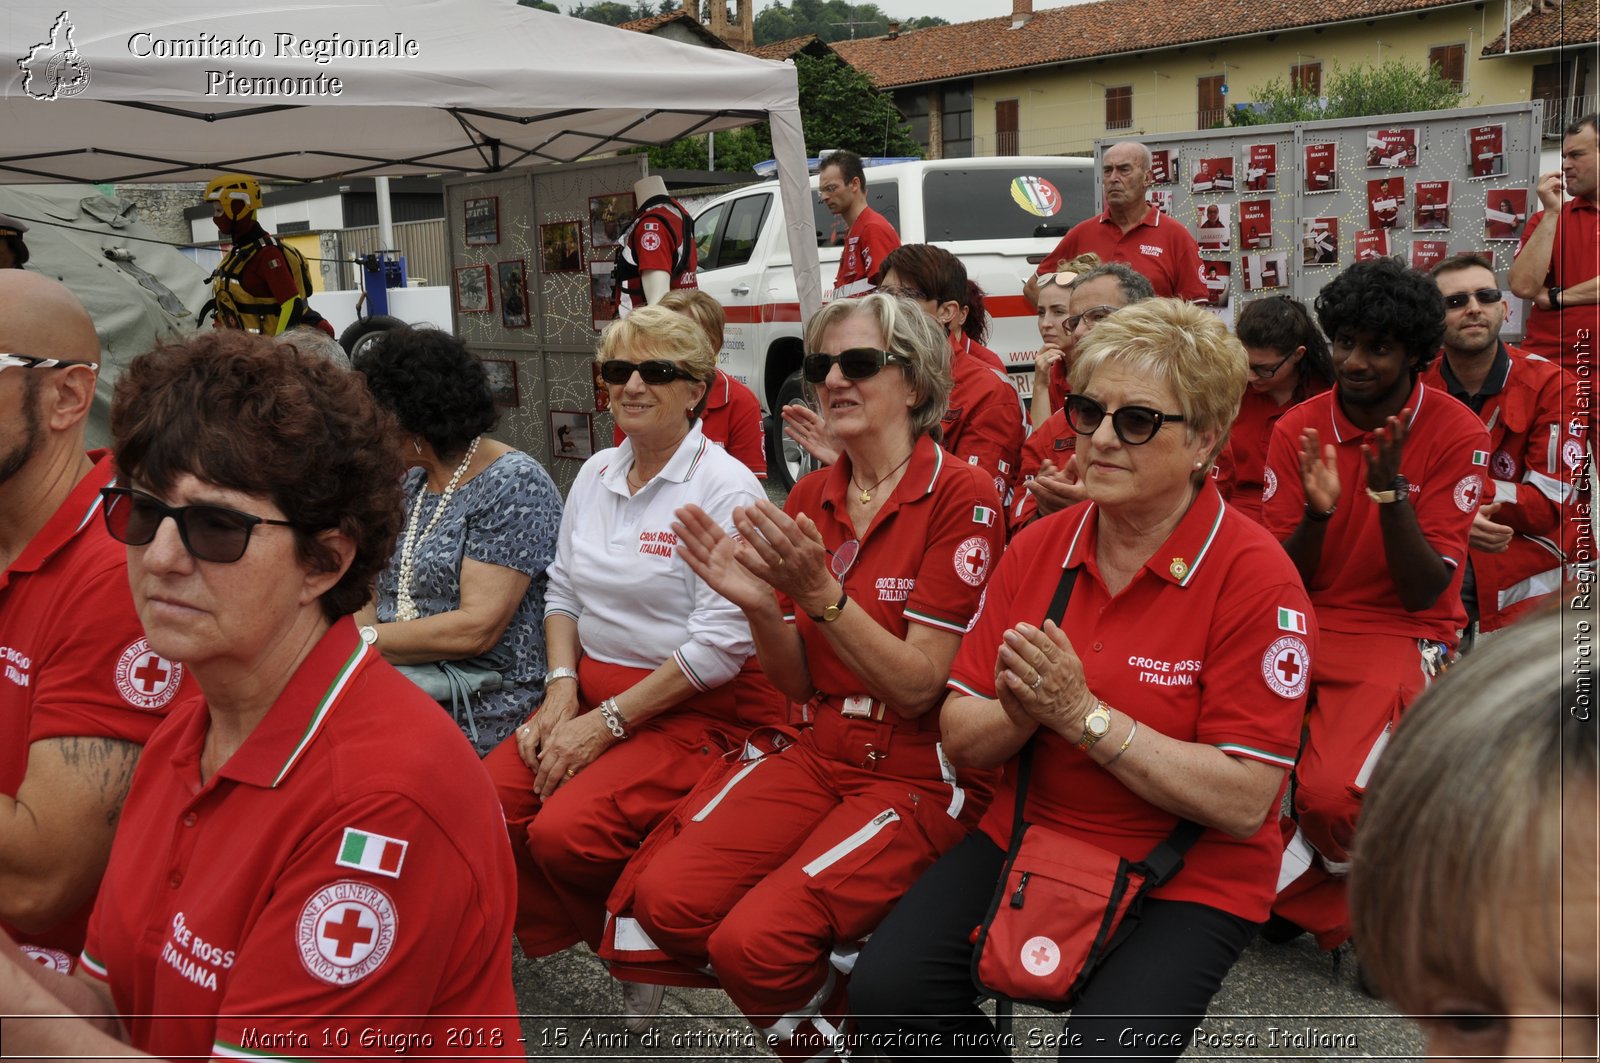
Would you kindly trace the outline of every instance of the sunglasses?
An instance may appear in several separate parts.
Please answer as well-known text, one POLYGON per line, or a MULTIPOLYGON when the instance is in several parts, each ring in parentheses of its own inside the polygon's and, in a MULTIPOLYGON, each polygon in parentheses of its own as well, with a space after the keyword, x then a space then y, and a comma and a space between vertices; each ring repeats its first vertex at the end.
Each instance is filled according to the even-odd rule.
POLYGON ((1452 310, 1463 308, 1468 304, 1469 299, 1475 298, 1480 305, 1487 306, 1500 302, 1504 294, 1497 288, 1487 288, 1473 291, 1448 295, 1443 297, 1444 304, 1447 309, 1452 310))
POLYGON ((909 366, 912 361, 907 357, 877 349, 864 347, 848 349, 836 355, 817 353, 805 354, 801 371, 806 382, 819 385, 825 381, 832 366, 837 363, 842 374, 848 380, 861 380, 873 377, 891 362, 909 366))
POLYGON ((234 563, 243 556, 254 528, 259 524, 295 527, 293 522, 260 517, 222 506, 204 504, 172 507, 147 494, 127 488, 107 487, 99 491, 105 503, 103 512, 107 530, 114 539, 124 544, 140 546, 150 544, 166 517, 174 518, 184 548, 196 559, 218 563, 234 563))
POLYGON ((1292 351, 1274 364, 1268 367, 1249 365, 1249 372, 1259 379, 1266 379, 1274 376, 1293 355, 1292 351))
MULTIPOLYGON (((1141 445, 1150 441, 1164 423, 1177 423, 1186 420, 1182 415, 1164 413, 1149 407, 1131 405, 1120 408, 1110 415, 1114 434, 1126 445, 1141 445)), ((1104 405, 1088 397, 1074 394, 1067 396, 1065 409, 1067 420, 1075 432, 1081 435, 1093 435, 1109 412, 1104 405)))
POLYGON ((606 383, 614 385, 626 385, 636 371, 644 383, 651 385, 665 385, 677 379, 694 380, 699 379, 673 362, 665 360, 649 360, 637 362, 614 358, 600 363, 600 375, 606 383))
POLYGON ((95 369, 99 368, 98 363, 87 361, 36 357, 16 354, 0 354, 0 371, 11 367, 44 369, 77 366, 85 366, 95 369))
POLYGON ((1087 322, 1092 326, 1107 318, 1119 308, 1103 304, 1090 308, 1079 314, 1067 317, 1064 321, 1066 328, 1070 331, 1075 331, 1079 326, 1080 322, 1087 322))

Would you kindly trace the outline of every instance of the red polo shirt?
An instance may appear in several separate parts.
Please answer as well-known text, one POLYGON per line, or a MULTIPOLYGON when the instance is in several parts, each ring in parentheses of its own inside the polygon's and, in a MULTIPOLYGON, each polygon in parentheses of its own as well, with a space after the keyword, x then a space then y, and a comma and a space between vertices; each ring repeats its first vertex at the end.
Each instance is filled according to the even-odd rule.
POLYGON ((134 1047, 160 1057, 308 1058, 407 1053, 476 1056, 520 1051, 509 960, 516 880, 503 819, 489 778, 447 713, 361 642, 348 617, 331 626, 238 752, 202 782, 200 763, 211 721, 204 699, 187 700, 146 746, 123 815, 82 958, 84 970, 107 981, 134 1047), (368 1033, 423 1042, 373 1041, 368 1033))
MULTIPOLYGON (((1207 484, 1166 541, 1120 593, 1111 596, 1097 567, 1100 507, 1088 502, 1029 526, 1014 539, 988 587, 983 605, 953 665, 949 687, 975 697, 992 698, 997 654, 1004 631, 1019 622, 1041 624, 1066 565, 1080 569, 1063 624, 1094 694, 1145 727, 1177 740, 1215 746, 1229 755, 1291 768, 1296 755, 1316 633, 1307 598, 1291 560, 1265 530, 1224 505, 1218 492, 1207 484)), ((1174 827, 1177 817, 1145 801, 1055 732, 1039 729, 1027 805, 1028 820, 1070 833, 1134 861, 1143 857, 1174 827)), ((1183 870, 1153 896, 1209 905, 1251 921, 1264 920, 1274 895, 1283 844, 1276 819, 1269 816, 1251 837, 1241 840, 1208 829, 1186 856, 1183 870)), ((1008 767, 980 827, 1003 849, 1008 842, 1015 799, 1015 760, 1008 767)))
POLYGON ((1107 212, 1086 220, 1073 227, 1037 270, 1042 275, 1054 271, 1059 263, 1085 253, 1096 253, 1103 262, 1122 261, 1151 281, 1156 297, 1176 297, 1195 302, 1203 301, 1208 297, 1201 273, 1201 260, 1195 239, 1186 227, 1152 207, 1144 219, 1125 234, 1107 212))
POLYGON ((1404 405, 1413 411, 1408 434, 1402 446, 1401 473, 1410 483, 1410 503, 1425 539, 1452 570, 1451 582, 1429 609, 1409 613, 1401 604, 1389 572, 1376 503, 1366 496, 1366 472, 1360 446, 1372 442, 1372 434, 1354 426, 1339 406, 1336 388, 1318 395, 1282 414, 1274 430, 1269 447, 1263 490, 1265 525, 1281 541, 1297 529, 1304 512, 1305 497, 1299 471, 1300 437, 1306 427, 1317 430, 1321 446, 1335 445, 1341 488, 1334 515, 1328 522, 1319 567, 1307 586, 1322 629, 1349 634, 1372 632, 1432 639, 1454 647, 1467 617, 1459 595, 1471 521, 1487 490, 1488 436, 1475 414, 1463 404, 1418 380, 1404 405))
POLYGON ((1319 378, 1302 378, 1290 400, 1283 406, 1277 405, 1270 395, 1247 387, 1243 395, 1239 412, 1230 431, 1228 453, 1232 459, 1235 480, 1229 502, 1257 523, 1263 523, 1262 491, 1268 448, 1274 427, 1282 415, 1298 403, 1329 388, 1329 383, 1319 378))
POLYGON ((1016 392, 1003 373, 994 369, 976 355, 965 352, 965 337, 953 336, 951 340, 953 384, 946 413, 942 421, 944 447, 959 460, 982 469, 992 480, 997 498, 1004 500, 1016 478, 1025 432, 1022 409, 1016 392))
POLYGON ((900 246, 901 240, 892 225, 881 214, 866 206, 848 231, 836 276, 833 294, 835 298, 845 298, 868 294, 876 285, 876 278, 888 254, 900 246))
POLYGON ((958 346, 967 353, 975 357, 992 368, 1003 374, 1007 372, 1006 364, 997 353, 981 344, 963 335, 952 340, 953 348, 958 346))
MULTIPOLYGON (((1600 342, 1600 303, 1546 311, 1533 306, 1529 312, 1523 348, 1548 358, 1575 375, 1593 373, 1596 362, 1596 344, 1600 342)), ((1600 274, 1600 209, 1593 202, 1573 198, 1562 205, 1549 269, 1542 282, 1546 286, 1571 287, 1600 274)), ((1546 212, 1539 211, 1530 218, 1518 247, 1519 255, 1546 212)))
MULTIPOLYGON (((877 624, 903 640, 912 621, 954 633, 964 633, 1004 544, 1004 522, 990 479, 976 467, 955 461, 927 435, 918 439, 906 472, 859 542, 858 553, 841 580, 854 608, 864 609, 877 624)), ((845 543, 858 539, 848 514, 851 466, 846 454, 837 463, 804 477, 790 493, 785 509, 792 517, 805 513, 817 524, 827 548, 837 556, 845 543)), ((792 600, 779 592, 777 601, 786 618, 795 623, 804 641, 812 684, 823 695, 846 696, 861 692, 861 680, 838 658, 818 624, 797 610, 792 600)), ((936 727, 937 712, 903 722, 910 728, 936 727)))
MULTIPOLYGON (((697 289, 698 256, 696 244, 691 240, 687 242, 686 259, 679 269, 680 250, 685 246, 687 213, 675 199, 663 198, 646 205, 627 233, 626 242, 627 252, 637 266, 640 273, 658 271, 670 274, 670 289, 697 289)), ((645 304, 642 278, 634 277, 626 283, 625 288, 635 307, 645 304)))
MULTIPOLYGON (((718 368, 714 380, 709 389, 701 420, 702 432, 708 440, 721 446, 763 481, 766 477, 765 437, 759 400, 749 388, 718 368)), ((614 445, 620 446, 626 437, 622 430, 614 426, 614 445)))
MULTIPOLYGON (((78 736, 145 743, 166 714, 183 683, 183 668, 151 652, 134 608, 126 565, 126 546, 111 539, 104 523, 98 490, 115 482, 109 451, 91 452, 95 465, 6 570, 0 573, 0 793, 14 798, 24 781, 31 744, 49 739, 78 736)), ((25 934, 0 920, 0 926, 49 966, 68 971, 82 945, 92 903, 86 903, 76 913, 44 931, 25 934)))

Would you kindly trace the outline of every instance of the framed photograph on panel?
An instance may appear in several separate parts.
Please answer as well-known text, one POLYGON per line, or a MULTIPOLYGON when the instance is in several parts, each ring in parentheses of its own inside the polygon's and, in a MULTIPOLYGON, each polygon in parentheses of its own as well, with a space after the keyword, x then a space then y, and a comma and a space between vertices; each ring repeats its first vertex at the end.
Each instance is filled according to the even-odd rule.
POLYGON ((550 429, 553 455, 557 458, 581 461, 593 456, 594 450, 592 435, 592 414, 585 411, 561 410, 557 409, 550 412, 550 429))
POLYGON ((465 243, 470 246, 493 245, 499 243, 498 212, 498 197, 469 198, 464 200, 464 219, 463 228, 465 236, 465 243))
POLYGON ((520 406, 520 396, 516 363, 512 360, 500 359, 479 359, 488 377, 492 395, 497 406, 516 408, 520 406))
POLYGON ((606 248, 618 245, 623 234, 632 220, 635 210, 634 196, 631 192, 589 197, 591 247, 596 248, 606 248))
POLYGON ((580 226, 578 221, 570 220, 540 225, 541 269, 545 273, 580 272, 582 267, 580 226))
POLYGON ((601 260, 590 262, 592 319, 594 331, 601 331, 610 322, 619 316, 621 292, 613 277, 614 264, 610 261, 601 260))
POLYGON ((455 273, 456 287, 456 310, 462 313, 485 313, 493 310, 493 299, 488 264, 456 267, 455 273))
POLYGON ((530 322, 526 283, 526 266, 522 259, 498 262, 498 276, 503 326, 508 329, 529 327, 530 322))

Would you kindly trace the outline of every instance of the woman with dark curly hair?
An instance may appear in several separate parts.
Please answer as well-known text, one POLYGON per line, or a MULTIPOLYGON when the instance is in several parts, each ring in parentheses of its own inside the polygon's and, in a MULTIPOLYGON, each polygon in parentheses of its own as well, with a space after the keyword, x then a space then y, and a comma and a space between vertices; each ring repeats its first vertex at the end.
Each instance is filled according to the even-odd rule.
POLYGON ((1230 503, 1259 524, 1262 520, 1262 495, 1267 447, 1278 418, 1291 407, 1332 386, 1333 373, 1327 344, 1303 303, 1286 296, 1269 296, 1246 303, 1239 316, 1235 331, 1250 360, 1250 379, 1228 441, 1236 474, 1230 503))
POLYGON ((171 1058, 250 1056, 270 1022, 271 1043, 324 1057, 370 1052, 371 1015, 381 1015, 388 1043, 450 1043, 452 1055, 503 1054, 517 1034, 509 952, 515 874, 490 781, 437 708, 361 639, 351 618, 389 555, 401 518, 394 425, 356 376, 315 354, 244 332, 219 329, 135 359, 116 385, 110 417, 118 484, 103 489, 106 528, 124 544, 134 603, 153 651, 188 668, 202 695, 179 704, 147 744, 123 810, 77 977, 44 971, 0 937, 0 1012, 57 1017, 5 1024, 5 1047, 40 1055, 109 1056, 138 1051, 171 1058), (460 1041, 456 1016, 472 1016, 473 1038, 460 1041))
POLYGON ((547 669, 543 625, 547 569, 554 558, 561 513, 561 498, 545 469, 531 456, 485 436, 498 419, 485 371, 475 355, 458 338, 436 329, 400 328, 363 350, 355 363, 378 402, 394 413, 401 427, 400 457, 411 467, 404 482, 405 525, 389 565, 379 577, 375 603, 360 615, 361 633, 394 665, 470 660, 501 675, 500 685, 474 692, 456 718, 482 757, 511 734, 543 697, 547 669))

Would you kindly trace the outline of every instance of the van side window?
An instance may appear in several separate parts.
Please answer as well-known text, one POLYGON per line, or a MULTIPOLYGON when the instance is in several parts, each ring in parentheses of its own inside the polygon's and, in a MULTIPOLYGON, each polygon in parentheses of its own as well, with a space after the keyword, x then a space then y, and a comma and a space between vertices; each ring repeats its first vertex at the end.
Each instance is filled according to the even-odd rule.
POLYGON ((726 224, 718 241, 716 252, 716 268, 722 268, 743 264, 750 260, 772 200, 771 195, 751 195, 731 202, 726 224))
POLYGON ((1093 168, 1033 165, 1016 168, 963 168, 958 164, 928 170, 923 179, 924 224, 926 241, 1007 240, 1063 236, 1072 225, 1094 214, 1094 197, 1097 177, 1093 168), (1046 216, 1037 212, 1046 207, 1042 192, 1056 212, 1046 216), (1013 187, 1018 180, 1024 180, 1029 189, 1013 187), (1052 199, 1040 179, 1055 191, 1052 199))
MULTIPOLYGON (((867 193, 868 206, 883 216, 897 232, 901 232, 899 206, 899 188, 897 180, 882 177, 874 184, 872 180, 873 174, 871 167, 867 171, 868 184, 867 193)), ((834 215, 822 204, 819 194, 814 188, 812 194, 818 248, 842 247, 848 231, 848 225, 840 218, 834 215)))

